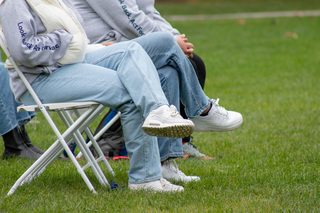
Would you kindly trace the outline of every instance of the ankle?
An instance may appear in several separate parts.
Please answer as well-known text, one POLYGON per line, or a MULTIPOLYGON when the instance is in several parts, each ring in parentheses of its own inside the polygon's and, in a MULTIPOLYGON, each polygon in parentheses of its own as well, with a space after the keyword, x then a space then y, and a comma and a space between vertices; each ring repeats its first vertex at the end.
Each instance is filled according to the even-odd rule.
POLYGON ((212 103, 210 103, 210 106, 205 110, 203 112, 200 116, 207 116, 209 112, 212 107, 212 103))

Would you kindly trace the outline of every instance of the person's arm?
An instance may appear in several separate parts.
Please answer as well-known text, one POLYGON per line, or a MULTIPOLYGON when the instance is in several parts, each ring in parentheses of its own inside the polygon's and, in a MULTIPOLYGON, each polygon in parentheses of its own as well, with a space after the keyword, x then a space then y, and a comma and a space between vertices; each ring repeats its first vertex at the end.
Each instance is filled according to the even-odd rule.
POLYGON ((171 26, 171 24, 166 21, 154 7, 153 9, 153 19, 156 24, 161 31, 168 32, 175 36, 180 47, 186 55, 188 57, 192 58, 193 56, 194 47, 193 44, 188 42, 188 40, 184 34, 180 35, 179 31, 171 26))
POLYGON ((150 18, 141 10, 139 8, 135 0, 85 0, 92 8, 110 27, 124 36, 129 39, 133 39, 140 36, 153 32, 160 31, 156 23, 150 18))
POLYGON ((180 35, 180 33, 177 29, 173 28, 171 24, 164 19, 158 11, 154 8, 153 17, 153 21, 159 26, 160 30, 164 32, 168 32, 172 34, 173 35, 180 35))
POLYGON ((44 33, 46 29, 41 29, 41 21, 36 19, 31 13, 28 6, 24 0, 16 0, 12 1, 5 1, 0 8, 0 18, 5 37, 7 41, 9 50, 16 61, 21 64, 28 67, 32 67, 40 65, 45 66, 53 65, 54 64, 65 55, 69 44, 72 39, 72 35, 63 30, 57 30, 41 36, 37 36, 38 33, 44 33))

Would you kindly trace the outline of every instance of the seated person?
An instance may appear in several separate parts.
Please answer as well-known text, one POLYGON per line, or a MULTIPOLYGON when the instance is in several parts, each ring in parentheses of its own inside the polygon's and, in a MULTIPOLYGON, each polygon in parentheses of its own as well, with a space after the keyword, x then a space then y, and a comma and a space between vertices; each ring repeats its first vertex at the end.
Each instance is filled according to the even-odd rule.
MULTIPOLYGON (((2 136, 4 143, 4 148, 3 159, 14 157, 32 159, 36 159, 40 157, 43 151, 34 145, 31 141, 28 135, 24 125, 32 119, 36 114, 32 112, 17 112, 17 108, 20 104, 15 101, 14 96, 10 88, 8 70, 5 70, 4 63, 0 62, 0 92, 1 90, 0 99, 0 135, 2 136)), ((0 53, 0 59, 1 57, 1 51, 0 53)))
MULTIPOLYGON (((155 1, 151 0, 124 1, 112 0, 102 0, 98 1, 94 0, 72 0, 73 3, 85 20, 85 29, 91 42, 95 43, 108 42, 119 42, 129 40, 156 32, 166 32, 173 36, 183 52, 187 55, 194 68, 201 87, 204 88, 206 73, 205 65, 201 58, 193 52, 194 48, 193 44, 189 43, 185 35, 181 35, 179 31, 171 26, 160 14, 154 7, 155 1)), ((188 154, 194 157, 206 157, 205 155, 199 152, 191 142, 191 136, 182 139, 183 146, 182 144, 184 154, 188 154)), ((188 118, 181 103, 180 110, 183 117, 188 118)), ((166 42, 160 45, 167 45, 166 42)))
MULTIPOLYGON (((125 42, 105 47, 97 44, 94 48, 87 45, 87 37, 75 15, 68 6, 71 6, 69 1, 49 1, 43 0, 37 1, 38 5, 32 0, 1 0, 0 5, 0 20, 2 24, 3 31, 13 58, 18 64, 40 99, 45 103, 80 101, 95 101, 121 112, 121 119, 127 150, 130 158, 129 183, 129 188, 134 190, 141 189, 149 189, 155 191, 165 192, 182 191, 183 187, 172 184, 162 178, 159 152, 157 144, 157 138, 149 135, 176 137, 183 137, 192 133, 194 125, 190 120, 186 120, 181 117, 174 106, 170 106, 161 88, 159 77, 152 61, 140 45, 135 42, 125 42)), ((9 70, 10 79, 13 91, 17 100, 21 100, 25 105, 34 104, 34 101, 10 63, 6 63, 9 70)))
MULTIPOLYGON (((156 31, 167 31, 165 30, 157 30, 157 23, 145 23, 140 20, 146 26, 152 25, 154 28, 148 28, 148 33, 132 40, 140 44, 149 56, 157 69, 161 82, 163 90, 170 104, 175 105, 179 110, 179 99, 184 106, 186 114, 195 124, 196 131, 229 131, 237 128, 241 125, 243 120, 241 114, 236 112, 226 110, 218 105, 218 100, 211 100, 206 96, 201 87, 194 69, 189 60, 172 35, 167 32, 153 32, 156 31), (171 87, 178 81, 179 83, 178 89, 171 87)), ((118 1, 114 1, 114 4, 107 4, 103 1, 79 0, 71 0, 84 20, 84 27, 91 42, 96 43, 111 41, 124 41, 138 36, 129 25, 125 25, 126 21, 124 20, 121 25, 111 14, 113 14, 112 9, 118 10, 119 8, 115 5, 122 4, 118 1)), ((178 180, 187 181, 199 180, 199 177, 187 176, 168 160, 183 156, 183 149, 181 139, 175 138, 158 138, 158 142, 162 167, 162 174, 164 178, 178 180)), ((126 2, 128 10, 132 9, 132 15, 137 15, 137 20, 146 14, 141 11, 135 11, 140 7, 137 7, 135 2, 126 2)), ((120 7, 119 18, 122 15, 120 7)))

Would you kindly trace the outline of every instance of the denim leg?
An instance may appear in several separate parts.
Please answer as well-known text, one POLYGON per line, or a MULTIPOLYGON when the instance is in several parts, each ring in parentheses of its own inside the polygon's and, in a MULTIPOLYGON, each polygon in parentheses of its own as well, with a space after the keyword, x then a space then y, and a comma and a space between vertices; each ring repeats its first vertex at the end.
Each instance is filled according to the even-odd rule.
POLYGON ((19 113, 16 111, 17 107, 21 105, 21 103, 19 103, 14 100, 14 108, 16 112, 16 120, 18 121, 18 125, 20 126, 24 125, 28 122, 34 117, 36 116, 36 113, 35 112, 31 112, 23 111, 19 112, 19 113))
POLYGON ((156 137, 150 136, 140 130, 144 119, 139 111, 134 104, 131 102, 120 108, 121 114, 121 123, 122 123, 125 142, 126 148, 129 156, 130 162, 129 179, 129 183, 140 183, 158 180, 162 177, 161 167, 160 160, 159 151, 156 137))
POLYGON ((17 113, 17 107, 21 104, 16 102, 13 94, 10 88, 8 71, 4 68, 4 63, 0 63, 0 92, 1 90, 0 99, 0 135, 2 135, 10 131, 16 127, 16 126, 25 124, 28 121, 36 114, 33 112, 28 112, 24 111, 17 113))
POLYGON ((148 54, 152 60, 156 68, 159 69, 166 65, 170 65, 176 69, 179 75, 180 93, 180 99, 183 104, 185 108, 186 113, 190 118, 199 116, 205 109, 209 107, 210 103, 210 99, 205 95, 198 81, 196 74, 192 65, 181 49, 173 38, 170 34, 161 32, 157 32, 140 37, 133 40, 141 45, 145 50, 148 54))
POLYGON ((1 93, 0 96, 0 134, 3 135, 8 132, 10 131, 18 125, 16 118, 16 115, 14 105, 14 97, 9 85, 9 77, 8 72, 5 68, 4 70, 4 65, 5 64, 1 63, 0 70, 0 89, 1 93))
MULTIPOLYGON (((172 67, 170 66, 165 66, 159 69, 158 70, 159 76, 160 78, 161 86, 170 104, 177 106, 178 111, 179 109, 179 79, 177 71, 172 67)), ((184 156, 183 155, 183 153, 182 142, 180 138, 171 138, 159 137, 158 140, 158 144, 160 153, 160 157, 161 161, 164 161, 170 158, 175 158, 184 156)))
MULTIPOLYGON (((117 110, 117 107, 122 105, 132 100, 131 97, 119 78, 116 71, 95 65, 82 63, 78 64, 66 65, 56 70, 50 75, 40 74, 32 84, 33 88, 42 102, 45 103, 53 103, 77 101, 79 102, 88 101, 96 101, 104 105, 117 110)), ((25 105, 35 104, 30 94, 26 91, 20 98, 25 105)))
MULTIPOLYGON (((146 112, 158 104, 162 105, 167 103, 166 98, 157 93, 152 95, 152 92, 139 89, 134 96, 140 96, 144 98, 138 100, 139 106, 142 110, 138 109, 128 90, 133 88, 125 87, 117 71, 122 70, 125 62, 120 60, 127 54, 120 52, 116 54, 111 54, 110 48, 103 48, 103 49, 89 53, 90 57, 87 62, 91 60, 90 58, 97 58, 101 57, 103 50, 109 50, 106 54, 106 58, 100 58, 99 66, 86 63, 79 64, 67 65, 53 72, 50 76, 42 75, 37 78, 32 84, 32 86, 39 97, 44 103, 57 102, 80 101, 97 101, 116 110, 122 112, 121 117, 127 149, 130 159, 129 183, 141 183, 160 179, 161 175, 161 169, 159 153, 156 138, 145 134, 141 128, 144 116, 141 112, 146 112), (120 70, 114 70, 110 68, 101 67, 102 63, 109 66, 120 70), (108 58, 115 61, 115 65, 106 63, 108 58), (146 106, 150 107, 147 111, 146 106), (163 103, 162 99, 166 100, 163 103)), ((21 96, 21 100, 26 104, 32 104, 34 103, 29 93, 26 93, 21 96)), ((144 82, 139 82, 147 79, 139 78, 131 74, 132 84, 137 84, 143 87, 144 82)), ((129 56, 126 63, 131 66, 125 68, 133 70, 135 67, 129 56)), ((158 75, 156 74, 158 82, 151 82, 153 78, 148 79, 151 85, 155 85, 160 84, 158 75)), ((133 71, 136 76, 140 73, 137 71, 133 71)))
POLYGON ((87 54, 86 59, 87 63, 105 67, 117 71, 119 78, 127 90, 136 105, 141 111, 146 118, 150 111, 164 104, 169 104, 162 90, 159 77, 156 69, 154 65, 147 54, 140 45, 135 42, 128 41, 115 44, 87 54), (141 108, 142 105, 145 108, 141 108))
POLYGON ((174 158, 183 157, 183 153, 182 140, 181 138, 170 138, 158 137, 158 145, 160 154, 160 158, 161 162, 165 161, 171 158, 174 158))
POLYGON ((179 79, 178 72, 171 66, 165 66, 163 67, 158 69, 158 74, 160 79, 161 87, 170 105, 175 105, 178 111, 180 110, 179 91, 179 79))

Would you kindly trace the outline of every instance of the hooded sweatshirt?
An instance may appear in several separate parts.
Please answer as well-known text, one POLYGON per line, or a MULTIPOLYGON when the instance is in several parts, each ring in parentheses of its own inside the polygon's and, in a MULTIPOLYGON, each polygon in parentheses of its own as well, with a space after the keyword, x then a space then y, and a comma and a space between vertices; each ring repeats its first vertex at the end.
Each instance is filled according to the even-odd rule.
POLYGON ((168 22, 163 19, 158 11, 154 7, 154 0, 71 0, 74 5, 85 21, 84 28, 91 43, 100 43, 106 41, 112 41, 119 42, 133 39, 140 36, 148 34, 152 32, 168 32, 173 35, 179 35, 178 30, 174 29, 168 22))
MULTIPOLYGON (((55 30, 49 33, 39 17, 36 14, 24 0, 5 0, 0 6, 0 19, 3 30, 8 46, 10 52, 13 58, 20 66, 21 71, 23 72, 29 82, 32 83, 37 78, 39 74, 51 74, 53 71, 62 66, 58 61, 65 55, 72 40, 73 36, 64 30, 55 30)), ((14 69, 9 70, 11 88, 17 99, 27 90, 14 69)), ((74 8, 73 12, 79 21, 83 20, 74 8)), ((72 4, 67 0, 63 0, 68 7, 72 8, 72 4)))

